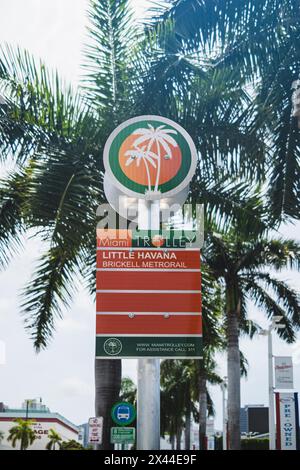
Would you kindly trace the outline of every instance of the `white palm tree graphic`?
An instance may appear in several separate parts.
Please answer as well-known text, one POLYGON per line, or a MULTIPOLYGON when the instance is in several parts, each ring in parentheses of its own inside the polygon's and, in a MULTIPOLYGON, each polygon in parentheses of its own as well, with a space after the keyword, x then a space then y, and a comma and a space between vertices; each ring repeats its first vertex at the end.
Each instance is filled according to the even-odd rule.
MULTIPOLYGON (((167 126, 163 125, 155 128, 150 124, 148 122, 148 128, 140 128, 135 130, 132 135, 137 135, 139 136, 134 142, 135 149, 139 149, 139 145, 145 142, 149 142, 148 143, 146 151, 144 146, 142 151, 145 153, 144 159, 149 161, 149 154, 151 158, 157 160, 157 168, 156 179, 155 183, 154 192, 158 191, 158 187, 160 178, 161 166, 161 147, 165 150, 166 154, 164 157, 166 159, 172 159, 172 150, 170 145, 175 148, 179 146, 173 137, 169 134, 177 135, 177 131, 172 129, 164 128, 167 126), (154 143, 156 143, 157 149, 157 155, 151 150, 154 143)), ((151 185, 149 187, 149 191, 151 191, 151 185)))
POLYGON ((135 160, 138 168, 140 165, 141 161, 143 161, 146 169, 147 175, 148 186, 148 190, 151 191, 151 181, 148 162, 149 163, 156 169, 156 165, 155 161, 158 157, 155 153, 149 150, 145 152, 146 146, 141 147, 135 146, 135 148, 131 150, 128 150, 125 154, 126 157, 129 157, 127 161, 126 162, 125 166, 130 166, 135 160))

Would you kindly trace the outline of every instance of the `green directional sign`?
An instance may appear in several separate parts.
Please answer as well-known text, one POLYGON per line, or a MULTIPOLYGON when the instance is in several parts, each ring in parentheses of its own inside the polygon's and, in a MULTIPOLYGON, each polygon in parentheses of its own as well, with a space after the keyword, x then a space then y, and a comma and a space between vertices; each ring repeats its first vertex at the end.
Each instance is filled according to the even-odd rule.
POLYGON ((131 427, 112 427, 111 430, 111 444, 125 444, 134 443, 135 441, 135 428, 131 427))

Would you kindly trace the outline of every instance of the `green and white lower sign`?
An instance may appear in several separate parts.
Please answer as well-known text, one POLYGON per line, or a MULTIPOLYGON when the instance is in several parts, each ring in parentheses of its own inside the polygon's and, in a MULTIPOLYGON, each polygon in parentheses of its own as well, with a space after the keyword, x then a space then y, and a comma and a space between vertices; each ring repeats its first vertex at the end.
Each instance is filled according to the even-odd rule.
POLYGON ((136 442, 135 441, 135 428, 133 427, 112 427, 111 430, 111 444, 124 444, 128 443, 128 444, 136 442))

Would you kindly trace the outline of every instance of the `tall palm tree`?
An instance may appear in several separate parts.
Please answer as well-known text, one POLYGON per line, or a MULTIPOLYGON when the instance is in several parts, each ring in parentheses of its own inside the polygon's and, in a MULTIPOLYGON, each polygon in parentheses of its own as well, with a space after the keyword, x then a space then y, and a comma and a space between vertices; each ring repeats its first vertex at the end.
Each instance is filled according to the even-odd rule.
POLYGON ((300 244, 292 240, 270 239, 261 237, 243 238, 239 236, 239 232, 236 228, 227 234, 221 233, 209 233, 204 253, 204 259, 211 273, 223 285, 226 305, 224 310, 227 347, 228 405, 229 448, 235 450, 240 449, 240 362, 239 339, 240 334, 254 327, 247 318, 247 301, 252 300, 267 314, 268 318, 277 315, 282 317, 281 323, 286 327, 278 331, 279 336, 288 342, 293 342, 295 338, 295 332, 300 326, 300 306, 299 295, 285 282, 275 277, 270 270, 278 272, 284 268, 299 270, 300 252, 300 244))
MULTIPOLYGON (((70 303, 74 291, 73 276, 82 275, 87 286, 94 296, 96 207, 104 200, 102 180, 103 176, 102 151, 108 135, 118 123, 133 116, 134 100, 131 91, 136 88, 134 84, 134 68, 129 64, 139 38, 136 34, 127 0, 91 1, 89 14, 91 43, 86 52, 86 77, 80 93, 63 86, 57 74, 50 73, 43 64, 39 64, 26 52, 9 48, 3 49, 0 58, 0 87, 5 99, 5 106, 0 106, 1 158, 13 156, 18 166, 1 186, 1 209, 0 236, 3 249, 0 256, 2 264, 6 265, 9 257, 19 246, 25 231, 32 227, 46 241, 46 251, 40 260, 38 269, 26 290, 23 311, 27 318, 26 325, 32 337, 36 349, 45 348, 52 334, 55 320, 61 316, 61 305, 70 303)), ((110 408, 119 396, 121 373, 121 361, 98 361, 95 365, 96 397, 96 415, 103 416, 105 421, 103 447, 110 448, 109 430, 111 425, 110 408)))
POLYGON ((206 426, 207 416, 212 416, 214 413, 213 403, 207 387, 206 383, 215 384, 219 383, 223 380, 216 374, 216 363, 212 361, 206 363, 204 368, 202 361, 194 360, 166 360, 162 362, 161 373, 161 430, 162 436, 168 433, 172 445, 174 446, 176 440, 177 449, 180 450, 181 437, 183 429, 185 430, 185 449, 189 450, 191 446, 191 438, 190 433, 192 416, 199 426, 204 425, 204 438, 206 434, 206 426), (205 386, 203 391, 201 388, 201 378, 205 376, 205 386), (201 424, 201 413, 205 415, 201 424), (199 412, 197 408, 199 402, 199 412))
POLYGON ((184 50, 185 56, 206 66, 213 63, 216 74, 225 67, 235 71, 236 86, 242 86, 249 90, 254 98, 251 103, 253 128, 259 128, 264 133, 267 150, 260 160, 271 171, 266 174, 262 171, 261 176, 267 177, 268 197, 274 219, 280 220, 285 216, 299 218, 299 191, 300 169, 299 165, 300 133, 297 127, 297 117, 292 115, 292 82, 300 77, 300 66, 299 41, 300 37, 299 14, 300 7, 298 0, 218 0, 217 2, 209 0, 173 0, 163 7, 157 7, 157 14, 161 19, 153 24, 161 36, 161 44, 165 45, 174 57, 184 50), (170 34, 170 20, 172 25, 170 34))
POLYGON ((48 450, 59 450, 61 446, 62 442, 62 438, 54 429, 50 429, 48 435, 49 442, 47 443, 46 448, 48 450))
MULTIPOLYGON (((187 430, 191 422, 190 417, 191 413, 197 414, 196 405, 197 398, 193 381, 193 376, 190 367, 192 361, 176 360, 164 360, 161 365, 161 433, 163 437, 167 432, 173 447, 176 439, 176 449, 180 451, 182 432, 185 426, 187 430)), ((186 434, 188 434, 189 429, 186 434)))
POLYGON ((33 421, 20 419, 16 419, 15 422, 18 423, 9 430, 9 435, 7 440, 12 443, 13 448, 15 448, 18 441, 20 441, 20 450, 26 450, 29 446, 33 444, 36 438, 34 431, 32 429, 33 421))

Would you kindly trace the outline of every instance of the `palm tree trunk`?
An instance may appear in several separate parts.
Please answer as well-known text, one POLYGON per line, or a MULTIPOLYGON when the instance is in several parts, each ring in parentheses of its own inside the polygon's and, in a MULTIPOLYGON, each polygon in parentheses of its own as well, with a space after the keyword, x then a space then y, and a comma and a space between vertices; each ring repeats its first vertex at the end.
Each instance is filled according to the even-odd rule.
POLYGON ((240 405, 241 401, 240 394, 240 362, 239 339, 239 316, 237 311, 232 311, 227 314, 227 364, 228 386, 228 424, 229 450, 240 450, 240 405))
POLYGON ((110 430, 112 426, 111 411, 113 405, 118 401, 121 384, 121 360, 117 359, 101 360, 103 359, 95 359, 95 409, 96 417, 103 417, 103 440, 102 444, 99 448, 102 450, 109 450, 113 449, 113 445, 110 444, 110 430))
POLYGON ((175 435, 172 434, 170 438, 171 448, 171 450, 174 450, 175 448, 175 435))
POLYGON ((190 450, 191 444, 191 404, 189 400, 188 399, 186 412, 185 419, 185 450, 190 450))
POLYGON ((181 450, 181 443, 182 429, 180 425, 177 430, 176 437, 176 450, 181 450))
POLYGON ((207 399, 206 380, 205 376, 201 370, 200 369, 199 388, 199 450, 206 450, 206 430, 207 410, 207 399))

